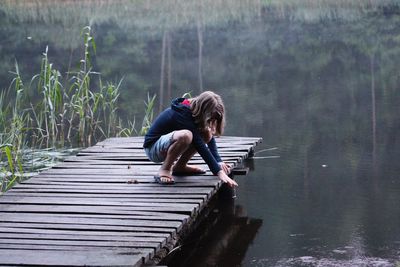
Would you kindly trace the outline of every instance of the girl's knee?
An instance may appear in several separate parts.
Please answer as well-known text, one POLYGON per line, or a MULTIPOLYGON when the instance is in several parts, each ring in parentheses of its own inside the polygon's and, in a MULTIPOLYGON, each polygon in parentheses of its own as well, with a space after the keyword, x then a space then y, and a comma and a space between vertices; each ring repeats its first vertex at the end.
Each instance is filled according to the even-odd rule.
POLYGON ((188 145, 191 144, 193 137, 193 135, 191 131, 187 130, 179 130, 181 131, 176 131, 174 135, 174 139, 178 142, 183 143, 188 145))

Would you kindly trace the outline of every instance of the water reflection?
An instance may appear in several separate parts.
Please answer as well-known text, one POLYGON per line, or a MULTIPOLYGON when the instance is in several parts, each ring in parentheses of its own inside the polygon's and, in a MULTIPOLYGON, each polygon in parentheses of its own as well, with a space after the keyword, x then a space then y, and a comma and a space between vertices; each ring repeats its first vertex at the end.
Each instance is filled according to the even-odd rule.
POLYGON ((183 241, 182 246, 166 259, 164 263, 170 266, 241 266, 243 259, 249 246, 252 242, 262 224, 262 220, 248 217, 243 207, 239 205, 235 205, 231 191, 225 188, 226 191, 221 194, 219 199, 213 204, 211 212, 194 233, 189 236, 183 241), (224 194, 226 196, 221 198, 224 194))

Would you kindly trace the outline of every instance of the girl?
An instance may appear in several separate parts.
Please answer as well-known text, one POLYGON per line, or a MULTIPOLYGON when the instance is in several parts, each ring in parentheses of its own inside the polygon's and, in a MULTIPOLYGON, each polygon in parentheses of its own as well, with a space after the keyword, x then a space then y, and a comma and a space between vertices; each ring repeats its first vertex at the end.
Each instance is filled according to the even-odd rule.
POLYGON ((162 162, 162 166, 159 170, 158 175, 154 177, 157 182, 163 184, 173 184, 174 182, 172 175, 190 175, 203 174, 206 172, 199 168, 187 165, 188 162, 197 151, 208 165, 213 174, 218 176, 221 180, 231 186, 237 186, 237 183, 227 176, 230 172, 230 167, 223 162, 218 153, 216 143, 213 135, 221 136, 225 125, 225 119, 224 114, 225 110, 223 102, 220 96, 210 91, 207 91, 194 98, 190 99, 178 98, 172 101, 171 107, 163 111, 156 119, 145 136, 144 144, 143 146, 147 155, 152 162, 162 162))

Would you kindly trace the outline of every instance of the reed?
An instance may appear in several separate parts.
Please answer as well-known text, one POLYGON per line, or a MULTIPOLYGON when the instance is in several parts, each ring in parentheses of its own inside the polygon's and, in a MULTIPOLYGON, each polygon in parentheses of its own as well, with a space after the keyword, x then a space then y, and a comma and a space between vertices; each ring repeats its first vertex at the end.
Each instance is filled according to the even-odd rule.
POLYGON ((2 144, 6 142, 5 140, 7 137, 6 133, 7 131, 7 123, 10 112, 10 105, 7 99, 8 91, 10 90, 5 90, 1 92, 0 93, 0 144, 2 144))
POLYGON ((138 131, 136 129, 136 120, 134 117, 133 121, 128 120, 127 122, 127 126, 125 127, 122 126, 122 122, 120 118, 119 120, 118 129, 119 130, 116 136, 119 137, 127 137, 135 135, 139 135, 138 131))
POLYGON ((6 123, 6 127, 5 132, 7 137, 5 142, 11 145, 16 151, 20 151, 26 142, 26 133, 29 129, 30 116, 24 106, 24 99, 25 101, 24 92, 25 90, 19 70, 18 64, 16 62, 15 67, 15 76, 10 85, 9 91, 13 96, 14 101, 10 107, 10 118, 6 123))
POLYGON ((104 130, 100 128, 101 131, 104 137, 109 137, 117 135, 118 129, 121 125, 122 121, 119 120, 117 115, 118 107, 117 102, 120 95, 120 87, 123 80, 122 78, 117 85, 109 82, 104 86, 100 78, 100 89, 101 87, 100 96, 101 102, 102 112, 103 123, 106 127, 104 130))
POLYGON ((57 118, 60 113, 63 106, 63 98, 62 85, 60 81, 61 75, 59 71, 53 68, 53 64, 49 63, 48 54, 48 48, 47 46, 43 55, 40 74, 34 76, 31 82, 38 78, 37 88, 39 92, 43 95, 42 101, 37 105, 37 109, 40 110, 40 114, 43 114, 42 119, 39 119, 35 116, 38 123, 38 127, 43 127, 44 131, 39 131, 46 133, 48 140, 55 142, 57 138, 58 130, 58 122, 57 118))
POLYGON ((5 155, 7 163, 1 167, 0 180, 0 184, 1 192, 7 191, 9 189, 16 183, 20 181, 21 177, 23 177, 23 169, 22 164, 20 158, 20 154, 11 144, 0 145, 0 157, 3 163, 3 155, 5 155))
POLYGON ((69 109, 68 115, 69 127, 67 136, 67 140, 71 140, 71 136, 74 125, 74 121, 77 121, 76 132, 81 143, 90 145, 92 142, 92 137, 97 135, 95 134, 99 129, 100 119, 95 119, 100 117, 96 116, 99 111, 99 107, 103 104, 105 99, 109 99, 105 95, 102 87, 98 93, 91 89, 92 84, 91 82, 93 76, 100 76, 100 73, 92 71, 91 60, 91 54, 96 52, 96 45, 94 39, 91 34, 91 28, 88 26, 83 29, 82 34, 84 38, 84 53, 82 58, 80 61, 80 69, 76 72, 72 72, 71 85, 69 89, 69 95, 70 93, 69 101, 66 105, 69 109))
POLYGON ((140 133, 141 135, 145 135, 149 129, 153 120, 154 114, 154 107, 155 103, 156 95, 153 95, 151 98, 149 94, 148 93, 147 100, 148 101, 144 101, 145 107, 145 114, 143 120, 141 129, 140 133))
POLYGON ((21 153, 22 149, 26 144, 26 134, 29 129, 29 114, 24 107, 24 85, 19 71, 18 64, 15 64, 15 76, 7 90, 3 91, 0 95, 0 120, 1 124, 0 153, 1 165, 0 178, 1 190, 6 191, 19 180, 17 179, 22 176, 23 170, 21 160, 21 153), (11 97, 15 101, 10 101, 11 97))

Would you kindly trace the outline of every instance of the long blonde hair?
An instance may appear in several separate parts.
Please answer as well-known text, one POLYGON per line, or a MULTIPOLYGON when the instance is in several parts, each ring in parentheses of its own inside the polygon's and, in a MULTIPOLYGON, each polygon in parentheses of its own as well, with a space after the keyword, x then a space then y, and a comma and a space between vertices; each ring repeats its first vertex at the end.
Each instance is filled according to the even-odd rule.
POLYGON ((225 108, 221 97, 217 94, 211 91, 205 91, 196 97, 192 99, 190 106, 195 123, 198 125, 200 130, 203 130, 207 127, 212 123, 216 122, 215 135, 219 136, 222 135, 225 125, 225 108))

